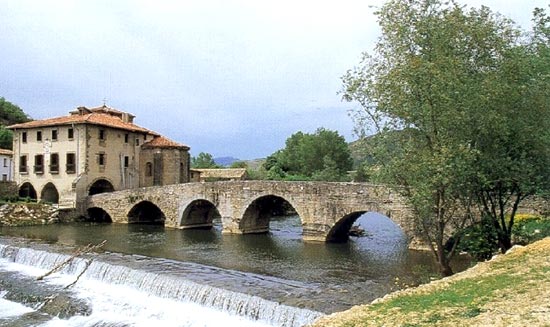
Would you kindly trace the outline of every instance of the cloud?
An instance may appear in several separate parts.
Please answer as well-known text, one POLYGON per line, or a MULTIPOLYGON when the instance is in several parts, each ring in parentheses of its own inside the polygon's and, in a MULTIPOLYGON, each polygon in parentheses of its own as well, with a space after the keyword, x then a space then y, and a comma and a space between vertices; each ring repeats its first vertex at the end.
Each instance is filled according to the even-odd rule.
MULTIPOLYGON (((343 0, 339 1, 255 1, 233 0, 177 1, 159 0, 87 1, 57 0, 45 1, 19 0, 2 2, 0 43, 2 47, 0 54, 0 95, 19 105, 34 118, 64 115, 78 105, 93 106, 101 104, 105 97, 109 105, 135 114, 137 123, 189 145, 195 150, 244 158, 266 156, 284 146, 284 140, 299 129, 310 133, 320 126, 337 130, 351 140, 352 125, 346 110, 355 105, 340 102, 341 75, 359 62, 361 51, 372 50, 379 32, 373 12, 380 1, 343 0)), ((497 10, 531 13, 527 8, 543 1, 488 1, 497 10)))

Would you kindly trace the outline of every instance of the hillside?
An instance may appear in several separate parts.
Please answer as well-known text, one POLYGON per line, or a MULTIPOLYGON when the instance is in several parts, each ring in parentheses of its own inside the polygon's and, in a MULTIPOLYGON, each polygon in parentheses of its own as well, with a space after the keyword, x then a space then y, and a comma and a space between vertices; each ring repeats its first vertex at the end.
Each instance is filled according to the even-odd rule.
POLYGON ((396 292, 374 302, 369 305, 357 306, 346 311, 327 316, 315 322, 314 327, 359 326, 550 326, 550 237, 527 246, 514 248, 505 255, 496 256, 491 261, 480 263, 474 267, 450 277, 417 287, 396 292))

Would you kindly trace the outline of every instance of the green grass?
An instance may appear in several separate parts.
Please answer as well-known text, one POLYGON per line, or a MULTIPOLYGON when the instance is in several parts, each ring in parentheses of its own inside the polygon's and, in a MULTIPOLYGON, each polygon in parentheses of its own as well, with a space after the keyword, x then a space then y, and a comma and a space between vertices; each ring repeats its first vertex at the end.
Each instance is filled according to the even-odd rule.
MULTIPOLYGON (((497 274, 474 280, 470 279, 460 280, 453 283, 447 288, 438 292, 434 292, 426 294, 413 294, 399 297, 383 303, 372 305, 371 309, 379 314, 386 315, 391 315, 391 311, 398 307, 401 314, 429 312, 436 307, 444 307, 449 310, 453 311, 455 315, 467 318, 471 318, 478 315, 483 311, 479 308, 494 298, 496 292, 511 285, 518 285, 524 283, 524 277, 517 275, 497 274)), ((442 318, 439 312, 428 316, 429 317, 423 321, 428 324, 437 322, 442 318)))

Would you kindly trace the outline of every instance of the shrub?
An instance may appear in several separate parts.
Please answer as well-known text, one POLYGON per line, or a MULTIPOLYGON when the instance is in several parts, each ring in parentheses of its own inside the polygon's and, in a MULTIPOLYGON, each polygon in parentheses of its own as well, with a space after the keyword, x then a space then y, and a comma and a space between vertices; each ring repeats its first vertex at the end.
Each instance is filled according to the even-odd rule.
POLYGON ((462 230, 459 235, 455 235, 455 240, 458 236, 460 240, 456 248, 460 251, 466 252, 476 260, 481 261, 489 259, 498 251, 498 240, 497 233, 489 219, 482 219, 481 221, 462 230))
POLYGON ((516 216, 515 223, 512 230, 512 239, 515 244, 525 245, 542 239, 546 237, 550 236, 550 217, 544 217, 533 215, 520 215, 519 220, 517 214, 516 216))

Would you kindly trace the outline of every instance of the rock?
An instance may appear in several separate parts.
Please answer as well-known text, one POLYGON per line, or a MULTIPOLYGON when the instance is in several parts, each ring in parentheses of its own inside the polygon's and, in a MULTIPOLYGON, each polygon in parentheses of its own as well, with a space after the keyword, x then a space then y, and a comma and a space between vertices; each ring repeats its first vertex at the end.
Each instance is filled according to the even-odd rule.
POLYGON ((59 294, 48 299, 39 311, 46 313, 53 316, 57 316, 62 319, 70 317, 76 315, 83 315, 85 316, 91 314, 91 309, 89 305, 83 301, 70 297, 64 294, 59 294))

